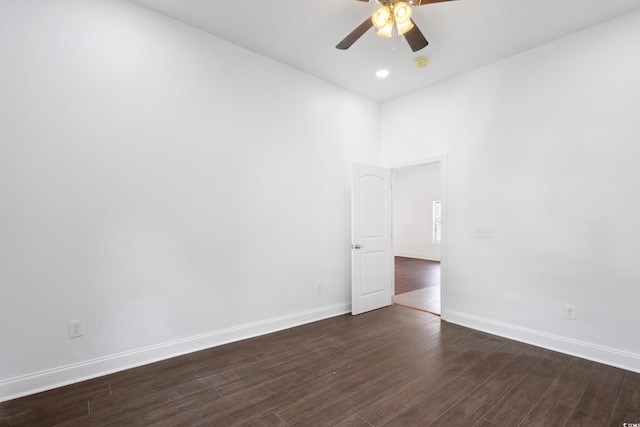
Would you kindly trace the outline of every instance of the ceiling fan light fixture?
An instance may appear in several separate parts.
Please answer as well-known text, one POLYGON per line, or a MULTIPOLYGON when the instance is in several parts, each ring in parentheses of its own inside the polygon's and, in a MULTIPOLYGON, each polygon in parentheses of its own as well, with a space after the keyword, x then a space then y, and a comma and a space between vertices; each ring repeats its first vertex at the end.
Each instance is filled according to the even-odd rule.
POLYGON ((386 24, 377 31, 377 34, 383 37, 387 37, 389 38, 393 36, 393 18, 391 17, 390 16, 386 24))
POLYGON ((407 3, 403 2, 397 2, 393 7, 394 18, 397 25, 399 26, 406 23, 410 21, 412 14, 412 9, 407 3))
POLYGON ((398 23, 397 24, 397 28, 399 36, 400 35, 402 35, 411 30, 414 26, 415 25, 411 22, 413 21, 408 21, 402 24, 398 23))
MULTIPOLYGON (((382 37, 393 38, 396 33, 400 36, 404 36, 403 40, 407 42, 412 51, 416 52, 426 47, 429 43, 412 19, 412 7, 435 3, 452 1, 450 0, 358 0, 362 2, 379 4, 379 9, 351 32, 340 42, 336 46, 337 49, 346 50, 373 26, 377 27, 377 34, 382 37)), ((395 51, 395 40, 393 47, 395 51)))
POLYGON ((372 22, 374 26, 380 29, 386 26, 390 18, 392 18, 392 14, 391 9, 387 6, 383 6, 375 12, 372 16, 372 22))

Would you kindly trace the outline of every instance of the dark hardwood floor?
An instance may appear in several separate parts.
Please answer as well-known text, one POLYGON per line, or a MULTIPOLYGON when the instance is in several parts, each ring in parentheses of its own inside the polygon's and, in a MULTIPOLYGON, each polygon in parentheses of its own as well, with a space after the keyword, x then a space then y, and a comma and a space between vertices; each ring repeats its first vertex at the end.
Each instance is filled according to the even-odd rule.
POLYGON ((395 257, 395 295, 401 294, 433 286, 440 285, 440 262, 418 259, 402 257, 395 257))
POLYGON ((607 366, 450 324, 431 314, 395 305, 358 316, 346 315, 183 356, 0 404, 0 426, 180 426, 191 425, 214 426, 380 426, 617 426, 640 422, 640 374, 607 366))

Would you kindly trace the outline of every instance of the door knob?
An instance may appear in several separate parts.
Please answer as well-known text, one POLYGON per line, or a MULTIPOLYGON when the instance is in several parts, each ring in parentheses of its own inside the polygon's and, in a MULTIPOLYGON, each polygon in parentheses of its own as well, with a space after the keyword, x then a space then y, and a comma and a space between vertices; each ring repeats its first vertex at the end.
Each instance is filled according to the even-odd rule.
POLYGON ((361 249, 361 245, 357 244, 353 244, 355 245, 352 245, 352 249, 361 249))

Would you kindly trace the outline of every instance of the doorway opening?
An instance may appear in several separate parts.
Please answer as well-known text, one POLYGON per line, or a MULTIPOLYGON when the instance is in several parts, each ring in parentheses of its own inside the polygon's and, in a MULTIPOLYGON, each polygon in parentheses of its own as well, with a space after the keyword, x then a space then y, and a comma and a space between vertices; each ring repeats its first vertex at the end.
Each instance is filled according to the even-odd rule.
POLYGON ((400 305, 441 315, 441 229, 441 209, 443 194, 441 162, 437 161, 393 169, 393 211, 394 259, 395 271, 394 276, 394 303, 400 305))
POLYGON ((395 256, 395 286, 394 303, 399 305, 432 313, 440 316, 441 310, 441 304, 440 297, 441 293, 440 274, 440 262, 436 261, 402 257, 395 256))

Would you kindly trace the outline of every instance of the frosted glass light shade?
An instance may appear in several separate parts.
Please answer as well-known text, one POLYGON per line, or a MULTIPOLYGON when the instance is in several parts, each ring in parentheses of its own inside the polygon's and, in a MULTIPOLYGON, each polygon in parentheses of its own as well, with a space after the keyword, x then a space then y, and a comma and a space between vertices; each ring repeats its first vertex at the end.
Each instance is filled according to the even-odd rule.
POLYGON ((381 28, 378 30, 377 34, 383 37, 392 37, 393 33, 393 18, 390 17, 386 24, 381 28))
POLYGON ((404 24, 410 21, 412 14, 412 10, 409 5, 404 2, 397 2, 393 7, 393 11, 396 24, 399 25, 404 24))
POLYGON ((372 22, 374 26, 380 29, 386 26, 388 21, 392 16, 391 9, 387 6, 383 6, 375 12, 372 16, 372 22))
POLYGON ((414 24, 410 21, 408 21, 402 24, 398 23, 397 24, 398 35, 402 35, 411 30, 414 26, 414 24))

